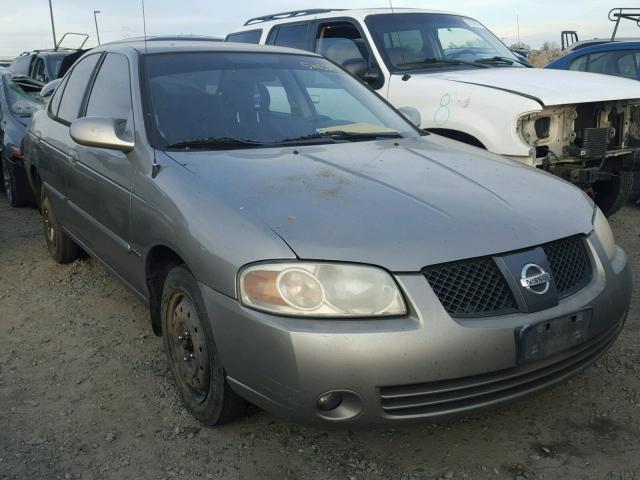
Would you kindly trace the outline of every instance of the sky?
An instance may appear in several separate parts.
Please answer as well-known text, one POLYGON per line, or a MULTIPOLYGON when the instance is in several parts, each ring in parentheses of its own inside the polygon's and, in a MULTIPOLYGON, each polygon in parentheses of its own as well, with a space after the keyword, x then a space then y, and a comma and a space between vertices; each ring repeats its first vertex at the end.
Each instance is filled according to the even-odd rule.
MULTIPOLYGON (((607 20, 607 11, 620 5, 618 0, 459 0, 393 0, 394 8, 409 7, 453 11, 472 17, 480 21, 508 44, 518 41, 518 19, 521 40, 537 49, 546 40, 559 42, 561 30, 577 30, 581 39, 611 36, 613 24, 607 20)), ((327 1, 295 0, 274 0, 269 2, 254 0, 215 1, 211 0, 145 0, 147 27, 147 34, 190 34, 222 36, 241 25, 250 17, 283 11, 330 6, 327 1)), ((52 0, 57 37, 68 31, 89 33, 88 46, 96 45, 96 37, 93 10, 99 10, 97 17, 101 42, 143 35, 142 9, 140 0, 52 0)), ((24 51, 53 47, 48 0, 2 0, 0 11, 0 57, 12 57, 24 51)), ((333 0, 341 8, 389 7, 388 0, 333 0)), ((623 36, 640 36, 640 28, 630 22, 620 31, 623 36)))

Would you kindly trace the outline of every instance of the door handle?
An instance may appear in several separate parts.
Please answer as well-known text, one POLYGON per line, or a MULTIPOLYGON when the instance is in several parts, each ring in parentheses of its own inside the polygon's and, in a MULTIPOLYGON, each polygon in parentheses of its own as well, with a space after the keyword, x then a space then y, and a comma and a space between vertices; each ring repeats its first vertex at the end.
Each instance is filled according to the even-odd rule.
POLYGON ((74 165, 77 163, 78 159, 78 152, 74 149, 70 149, 68 152, 68 154, 71 164, 74 165))

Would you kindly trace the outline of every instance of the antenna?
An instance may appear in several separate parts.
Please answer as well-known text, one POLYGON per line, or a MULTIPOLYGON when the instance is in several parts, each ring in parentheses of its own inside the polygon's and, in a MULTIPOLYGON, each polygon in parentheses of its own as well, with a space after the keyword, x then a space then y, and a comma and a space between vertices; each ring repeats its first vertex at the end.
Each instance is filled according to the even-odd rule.
POLYGON ((144 40, 145 48, 145 53, 147 53, 147 39, 146 20, 145 9, 144 0, 141 0, 142 7, 143 25, 144 40))
POLYGON ((394 13, 394 8, 392 2, 392 0, 389 0, 389 3, 392 14, 394 13))
MULTIPOLYGON (((144 42, 145 48, 145 54, 148 53, 147 44, 147 39, 146 20, 144 0, 141 0, 142 7, 143 23, 144 42)), ((157 163, 156 154, 155 148, 153 154, 153 160, 151 173, 151 177, 154 178, 157 176, 161 168, 160 164, 157 163)))

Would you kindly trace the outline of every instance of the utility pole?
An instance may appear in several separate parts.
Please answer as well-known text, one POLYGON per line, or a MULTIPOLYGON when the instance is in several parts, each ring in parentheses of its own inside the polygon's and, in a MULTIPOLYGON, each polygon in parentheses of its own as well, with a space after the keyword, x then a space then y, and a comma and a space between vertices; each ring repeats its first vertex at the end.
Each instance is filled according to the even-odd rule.
POLYGON ((98 14, 102 12, 94 10, 93 13, 96 30, 97 39, 98 45, 102 44, 100 42, 99 31, 98 27, 96 14, 98 14))
POLYGON ((55 29, 53 12, 52 5, 52 0, 49 0, 50 14, 52 30, 54 47, 57 50, 58 45, 57 44, 55 29))
POLYGON ((520 33, 519 19, 519 15, 518 13, 516 17, 517 23, 517 30, 518 44, 519 48, 521 46, 520 33))

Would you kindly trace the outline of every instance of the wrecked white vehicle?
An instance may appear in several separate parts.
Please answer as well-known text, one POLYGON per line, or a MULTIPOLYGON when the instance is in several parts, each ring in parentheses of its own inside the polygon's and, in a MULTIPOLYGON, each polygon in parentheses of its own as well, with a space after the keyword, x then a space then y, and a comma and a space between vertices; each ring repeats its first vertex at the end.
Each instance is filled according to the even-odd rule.
MULTIPOLYGON (((274 44, 318 52, 349 70, 397 107, 415 106, 421 114, 421 128, 504 155, 531 166, 545 169, 583 188, 609 216, 627 201, 632 188, 634 163, 640 146, 640 84, 631 80, 578 72, 531 69, 483 25, 471 18, 440 12, 410 9, 324 10, 319 9, 283 13, 250 19, 241 29, 228 35, 227 41, 274 44)), ((348 109, 349 105, 331 105, 335 116, 335 109, 348 109)), ((277 86, 272 86, 271 97, 277 97, 277 86)))

